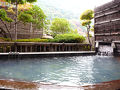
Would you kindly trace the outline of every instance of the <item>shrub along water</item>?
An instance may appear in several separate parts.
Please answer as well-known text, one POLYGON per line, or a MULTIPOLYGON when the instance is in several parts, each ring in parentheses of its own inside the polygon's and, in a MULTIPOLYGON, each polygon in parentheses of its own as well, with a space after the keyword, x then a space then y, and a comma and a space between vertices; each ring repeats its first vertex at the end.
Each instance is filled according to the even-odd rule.
POLYGON ((35 38, 33 39, 17 39, 16 42, 48 42, 50 40, 46 39, 35 38))
POLYGON ((49 42, 53 42, 62 43, 83 43, 85 41, 85 37, 81 36, 78 34, 72 34, 68 33, 70 34, 61 34, 54 37, 54 39, 49 40, 49 42))
POLYGON ((0 37, 1 40, 6 41, 11 41, 11 39, 10 38, 6 38, 0 37))
MULTIPOLYGON (((32 39, 17 39, 16 42, 48 42, 48 39, 45 39, 36 38, 32 39)), ((15 42, 15 41, 14 40, 14 42, 15 42)))
MULTIPOLYGON (((61 34, 54 37, 54 39, 42 39, 38 38, 30 39, 18 39, 15 41, 12 42, 50 42, 63 43, 83 43, 85 41, 85 37, 82 36, 78 34, 73 34, 69 33, 67 34, 61 34)), ((10 40, 6 38, 1 38, 4 39, 6 41, 10 41, 10 40)))

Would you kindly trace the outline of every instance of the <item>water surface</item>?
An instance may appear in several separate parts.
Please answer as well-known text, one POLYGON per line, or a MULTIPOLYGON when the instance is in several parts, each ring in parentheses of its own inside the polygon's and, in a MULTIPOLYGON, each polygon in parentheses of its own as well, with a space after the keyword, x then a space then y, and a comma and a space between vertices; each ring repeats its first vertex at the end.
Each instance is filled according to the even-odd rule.
POLYGON ((62 85, 85 85, 94 84, 98 83, 103 82, 120 79, 120 62, 119 58, 117 58, 110 56, 75 56, 71 57, 64 57, 38 58, 29 59, 31 58, 24 59, 10 60, 0 60, 0 79, 11 79, 36 82, 41 82, 57 84, 62 85))

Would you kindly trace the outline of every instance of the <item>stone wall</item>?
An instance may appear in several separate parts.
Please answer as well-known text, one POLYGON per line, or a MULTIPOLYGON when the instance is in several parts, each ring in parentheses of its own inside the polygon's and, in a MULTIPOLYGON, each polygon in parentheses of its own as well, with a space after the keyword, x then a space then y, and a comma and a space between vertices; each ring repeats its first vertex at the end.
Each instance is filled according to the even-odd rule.
MULTIPOLYGON (((18 28, 17 33, 17 38, 19 39, 23 39, 36 38, 41 38, 43 34, 43 29, 41 28, 42 29, 38 29, 35 27, 33 27, 31 31, 31 26, 29 22, 29 24, 25 24, 25 26, 22 22, 18 22, 18 26, 17 30, 18 28)), ((9 29, 13 39, 15 38, 15 22, 11 22, 13 23, 6 23, 9 29)), ((4 24, 3 25, 1 21, 0 23, 0 27, 4 29, 5 30, 8 37, 9 37, 8 32, 7 32, 5 27, 4 24)), ((15 20, 15 15, 11 14, 12 13, 7 12, 9 17, 15 20)), ((4 7, 0 6, 0 8, 3 8, 7 10, 7 7, 4 7)))
POLYGON ((96 8, 95 8, 94 12, 95 10, 95 41, 119 41, 120 39, 120 0, 114 0, 112 1, 107 3, 103 5, 96 8))

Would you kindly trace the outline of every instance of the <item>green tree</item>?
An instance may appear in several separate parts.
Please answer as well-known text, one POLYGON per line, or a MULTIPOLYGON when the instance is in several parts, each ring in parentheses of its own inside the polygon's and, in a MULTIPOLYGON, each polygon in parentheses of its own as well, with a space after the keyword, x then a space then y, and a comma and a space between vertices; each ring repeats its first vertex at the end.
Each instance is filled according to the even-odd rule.
POLYGON ((33 32, 32 27, 39 29, 43 28, 45 31, 48 27, 46 26, 50 23, 49 22, 46 18, 46 16, 43 11, 39 6, 35 5, 33 5, 32 8, 29 9, 24 11, 19 11, 21 12, 18 16, 18 20, 23 22, 25 24, 27 23, 31 23, 31 29, 33 32))
POLYGON ((38 6, 37 5, 33 5, 32 9, 28 10, 31 12, 32 12, 32 14, 34 21, 35 27, 39 28, 38 29, 42 28, 46 29, 47 28, 48 20, 45 18, 47 18, 45 14, 42 9, 38 6))
POLYGON ((7 16, 7 11, 6 13, 5 9, 0 9, 0 20, 4 25, 12 41, 12 37, 8 27, 6 23, 4 22, 13 22, 13 20, 7 16))
POLYGON ((77 29, 73 30, 71 28, 70 33, 73 34, 78 34, 78 30, 77 29))
POLYGON ((82 26, 85 26, 87 29, 87 35, 89 43, 91 46, 90 35, 91 34, 89 34, 91 26, 92 20, 94 18, 94 14, 93 10, 87 10, 81 14, 80 19, 82 23, 82 26))
POLYGON ((36 0, 5 0, 5 1, 15 5, 16 13, 15 17, 16 15, 15 25, 15 40, 17 40, 17 26, 18 18, 17 20, 18 16, 18 4, 23 4, 27 2, 32 3, 38 1, 36 0))
POLYGON ((63 34, 67 33, 71 30, 69 21, 65 20, 67 19, 60 18, 56 18, 52 21, 52 25, 50 27, 51 32, 52 30, 52 35, 55 36, 58 34, 63 34))
POLYGON ((28 23, 33 22, 33 17, 29 14, 22 12, 18 15, 18 20, 23 22, 24 24, 28 23))

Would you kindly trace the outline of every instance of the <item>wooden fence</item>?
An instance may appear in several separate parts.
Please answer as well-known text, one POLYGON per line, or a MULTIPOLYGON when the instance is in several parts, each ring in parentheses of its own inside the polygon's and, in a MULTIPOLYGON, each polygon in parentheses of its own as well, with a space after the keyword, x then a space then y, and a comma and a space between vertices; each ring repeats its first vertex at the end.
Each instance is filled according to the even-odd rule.
POLYGON ((17 43, 11 42, 0 42, 0 51, 1 53, 10 52, 49 52, 64 51, 89 51, 91 46, 88 44, 73 43, 41 43, 27 42, 15 42, 17 43))

